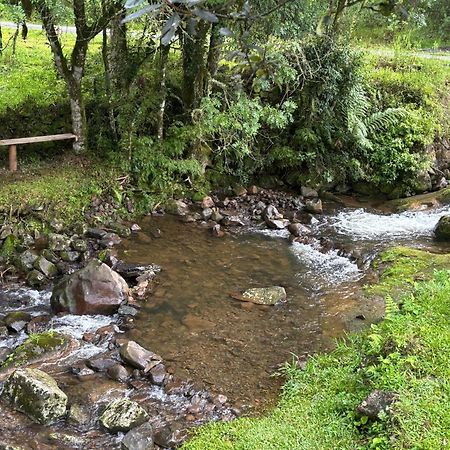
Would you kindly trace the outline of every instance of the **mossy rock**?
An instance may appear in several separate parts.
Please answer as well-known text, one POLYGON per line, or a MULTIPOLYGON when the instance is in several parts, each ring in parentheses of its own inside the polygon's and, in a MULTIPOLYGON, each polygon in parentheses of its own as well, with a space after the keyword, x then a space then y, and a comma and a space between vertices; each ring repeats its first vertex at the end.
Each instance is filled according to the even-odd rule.
POLYGON ((27 368, 29 369, 17 369, 6 381, 2 396, 5 399, 16 409, 26 414, 34 421, 46 425, 48 425, 62 418, 66 413, 67 403, 68 399, 66 394, 60 390, 55 380, 50 376, 41 370, 27 368))
POLYGON ((66 337, 60 334, 51 331, 39 334, 31 335, 19 346, 13 352, 0 367, 4 369, 8 367, 18 367, 25 364, 46 353, 62 348, 67 342, 66 337))
POLYGON ((443 241, 450 241, 450 215, 446 215, 441 217, 434 231, 436 239, 443 241))
POLYGON ((435 270, 448 269, 450 266, 450 254, 437 254, 426 251, 405 247, 394 247, 381 253, 373 262, 373 266, 380 274, 379 282, 375 284, 366 287, 366 293, 385 296, 388 295, 394 298, 402 296, 405 292, 412 291, 416 282, 424 279, 431 278, 435 270))

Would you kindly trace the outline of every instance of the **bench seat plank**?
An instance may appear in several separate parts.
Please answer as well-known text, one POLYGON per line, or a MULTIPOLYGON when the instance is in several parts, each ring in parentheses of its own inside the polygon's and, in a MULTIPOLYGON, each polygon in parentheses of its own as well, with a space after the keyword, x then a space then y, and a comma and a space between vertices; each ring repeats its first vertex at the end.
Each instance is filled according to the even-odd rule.
POLYGON ((76 137, 74 134, 69 133, 65 134, 52 135, 44 136, 40 136, 25 138, 18 138, 14 139, 0 140, 0 146, 8 146, 24 144, 30 144, 34 143, 47 142, 63 140, 75 139, 76 137))

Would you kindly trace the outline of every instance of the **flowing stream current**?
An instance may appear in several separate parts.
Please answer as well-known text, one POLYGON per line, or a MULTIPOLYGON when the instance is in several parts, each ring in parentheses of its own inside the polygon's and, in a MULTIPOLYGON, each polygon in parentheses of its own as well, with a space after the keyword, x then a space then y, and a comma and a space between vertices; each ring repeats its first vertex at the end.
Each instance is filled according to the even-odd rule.
MULTIPOLYGON (((308 355, 333 348, 334 339, 380 318, 383 313, 383 302, 368 299, 361 294, 361 287, 366 281, 366 270, 372 258, 382 249, 395 244, 425 248, 435 252, 449 251, 448 246, 434 243, 432 237, 434 228, 440 216, 450 213, 450 206, 439 210, 385 214, 363 209, 342 209, 322 217, 312 226, 314 236, 327 238, 359 256, 357 263, 336 250, 324 252, 317 246, 297 243, 289 244, 287 231, 272 231, 260 228, 246 229, 219 239, 211 237, 206 229, 194 224, 185 224, 172 217, 146 217, 141 223, 142 229, 120 245, 119 256, 124 260, 135 263, 154 263, 163 267, 154 290, 135 319, 135 327, 122 335, 161 355, 172 372, 182 377, 200 381, 213 391, 223 393, 236 408, 261 410, 275 401, 281 380, 273 375, 283 362, 297 358, 304 361, 308 355), (287 292, 287 301, 273 307, 255 305, 234 300, 229 293, 264 286, 283 285, 287 292)), ((66 371, 69 366, 107 350, 108 341, 97 345, 80 340, 83 335, 116 322, 116 317, 67 315, 51 319, 51 328, 78 340, 78 345, 58 361, 43 362, 39 368, 49 371, 68 394, 71 401, 88 398, 93 412, 104 401, 118 395, 127 395, 127 386, 107 379, 80 381, 66 371)), ((40 292, 23 288, 0 288, 0 314, 20 310, 28 311, 33 315, 49 311, 50 292, 40 292)), ((21 429, 25 433, 42 433, 42 427, 22 418, 0 403, 0 430, 7 435, 21 429)), ((165 394, 157 387, 139 394, 148 400, 166 405, 174 414, 183 407, 183 399, 165 394)), ((14 336, 0 337, 0 347, 16 347, 26 338, 25 333, 14 336)), ((99 435, 97 448, 115 448, 111 441, 99 435)))

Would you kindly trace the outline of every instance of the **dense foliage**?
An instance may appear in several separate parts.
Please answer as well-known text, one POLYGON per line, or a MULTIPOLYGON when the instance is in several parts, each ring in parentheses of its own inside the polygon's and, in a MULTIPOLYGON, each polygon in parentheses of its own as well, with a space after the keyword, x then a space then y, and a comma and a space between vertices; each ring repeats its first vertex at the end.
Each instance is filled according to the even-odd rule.
POLYGON ((102 7, 93 0, 79 0, 66 4, 37 1, 27 10, 2 0, 2 12, 19 24, 30 18, 43 21, 56 69, 40 32, 31 31, 26 41, 17 41, 18 30, 3 29, 3 42, 7 43, 0 58, 0 113, 4 118, 0 136, 44 134, 43 127, 57 133, 72 126, 78 137, 76 151, 89 150, 109 159, 131 175, 131 184, 141 192, 151 195, 161 192, 171 195, 194 188, 204 190, 213 185, 255 181, 264 175, 272 175, 295 187, 306 183, 328 188, 346 184, 372 186, 372 190, 398 196, 423 190, 416 178, 430 167, 426 149, 437 135, 447 135, 445 112, 447 107, 449 70, 445 62, 424 60, 416 57, 364 55, 348 42, 357 16, 357 29, 362 29, 367 16, 383 24, 386 30, 394 20, 413 27, 421 13, 432 24, 439 1, 414 4, 393 2, 389 10, 377 11, 376 3, 336 1, 278 2, 274 0, 261 0, 257 2, 191 1, 145 5, 137 0, 125 3, 104 2, 102 7), (75 34, 58 33, 58 24, 73 21, 77 25, 75 34), (43 111, 37 121, 30 114, 37 106, 43 111), (14 120, 17 114, 27 119, 23 121, 14 120))

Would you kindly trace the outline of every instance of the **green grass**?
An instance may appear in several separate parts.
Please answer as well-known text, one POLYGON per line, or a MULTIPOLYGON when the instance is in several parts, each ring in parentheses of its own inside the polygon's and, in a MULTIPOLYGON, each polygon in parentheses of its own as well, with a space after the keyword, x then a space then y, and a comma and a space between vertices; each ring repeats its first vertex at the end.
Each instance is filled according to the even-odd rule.
MULTIPOLYGON (((44 107, 61 102, 68 102, 65 84, 55 71, 52 54, 44 31, 30 30, 27 40, 23 41, 19 35, 17 42, 17 48, 15 56, 12 55, 12 44, 9 45, 0 57, 0 116, 9 108, 13 109, 30 100, 38 107, 44 107)), ((84 81, 84 85, 89 85, 98 70, 98 66, 95 61, 100 51, 101 39, 97 38, 91 43, 88 57, 86 75, 84 81)), ((66 33, 61 35, 61 41, 66 53, 70 53, 75 41, 75 35, 66 33)), ((3 39, 4 43, 8 42, 14 30, 2 27, 3 39)))
MULTIPOLYGON (((65 86, 63 81, 56 76, 51 53, 44 32, 30 30, 28 39, 24 42, 19 36, 17 46, 16 57, 12 56, 11 43, 0 58, 0 114, 4 113, 8 107, 13 109, 30 99, 38 106, 44 107, 65 99, 65 86)), ((8 41, 14 30, 3 28, 4 42, 8 41)), ((74 39, 70 36, 65 39, 74 39)), ((65 40, 65 45, 69 44, 65 40)))
MULTIPOLYGON (((287 377, 278 406, 272 411, 260 418, 242 418, 226 423, 215 423, 203 427, 183 446, 183 450, 271 450, 382 449, 450 449, 450 271, 442 270, 433 274, 431 280, 413 284, 410 293, 404 295, 399 306, 391 300, 387 300, 386 320, 360 334, 352 336, 329 354, 315 356, 309 361, 305 371, 301 371, 287 364, 283 372, 287 377), (384 416, 373 422, 355 416, 355 407, 374 389, 392 390, 399 394, 392 417, 384 416)), ((383 255, 382 261, 392 264, 380 281, 380 290, 384 292, 403 282, 404 275, 413 282, 414 275, 423 270, 429 274, 433 268, 449 267, 448 258, 399 248, 390 250, 383 255), (418 264, 406 261, 418 257, 418 264)))
POLYGON ((12 175, 4 176, 0 182, 0 210, 9 211, 21 210, 26 212, 28 208, 40 207, 44 208, 41 215, 44 220, 56 216, 68 224, 82 220, 84 211, 90 206, 92 198, 109 191, 112 186, 117 175, 115 171, 107 166, 89 162, 85 159, 74 159, 66 160, 60 159, 55 163, 42 164, 30 172, 26 171, 18 175, 12 175))

